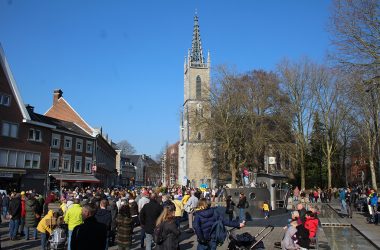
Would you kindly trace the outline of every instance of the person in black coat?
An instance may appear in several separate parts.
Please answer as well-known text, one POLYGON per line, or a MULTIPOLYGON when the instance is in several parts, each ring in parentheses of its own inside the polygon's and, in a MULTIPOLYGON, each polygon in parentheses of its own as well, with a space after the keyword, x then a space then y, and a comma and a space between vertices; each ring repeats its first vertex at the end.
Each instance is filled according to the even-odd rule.
POLYGON ((108 249, 108 238, 110 234, 112 219, 111 211, 107 210, 107 205, 108 201, 106 200, 101 200, 100 203, 100 208, 97 209, 95 216, 97 222, 104 224, 106 226, 107 232, 106 249, 108 249))
POLYGON ((82 216, 84 223, 75 227, 73 231, 70 245, 72 250, 102 250, 106 249, 107 229, 105 224, 98 222, 95 217, 96 207, 92 204, 85 204, 82 209, 82 216))
POLYGON ((163 209, 161 205, 156 201, 156 194, 152 193, 150 198, 150 202, 144 205, 140 212, 140 222, 145 232, 146 236, 145 241, 146 239, 146 249, 149 250, 151 249, 151 247, 153 239, 153 234, 156 223, 157 218, 159 217, 163 209))
POLYGON ((169 201, 164 208, 160 216, 157 220, 156 224, 156 228, 159 228, 160 233, 158 239, 157 245, 155 249, 160 250, 175 250, 179 249, 179 237, 181 233, 176 224, 175 212, 176 208, 173 202, 169 201))
POLYGON ((233 215, 235 204, 232 199, 232 196, 230 195, 229 194, 226 200, 226 211, 225 213, 229 215, 229 220, 233 220, 233 215))
POLYGON ((9 203, 9 215, 10 219, 9 224, 9 231, 11 241, 16 239, 17 231, 18 229, 21 216, 21 195, 19 194, 14 193, 11 195, 11 199, 9 203))

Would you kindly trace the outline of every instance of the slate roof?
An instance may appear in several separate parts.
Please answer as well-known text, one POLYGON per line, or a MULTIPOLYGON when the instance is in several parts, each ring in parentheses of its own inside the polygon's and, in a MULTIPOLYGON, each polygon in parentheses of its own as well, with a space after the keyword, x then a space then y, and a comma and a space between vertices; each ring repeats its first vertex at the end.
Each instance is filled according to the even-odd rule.
POLYGON ((55 126, 57 129, 77 134, 83 136, 89 137, 90 135, 78 126, 75 123, 61 120, 50 117, 35 113, 32 111, 28 109, 29 116, 30 116, 32 121, 34 121, 43 123, 55 126))

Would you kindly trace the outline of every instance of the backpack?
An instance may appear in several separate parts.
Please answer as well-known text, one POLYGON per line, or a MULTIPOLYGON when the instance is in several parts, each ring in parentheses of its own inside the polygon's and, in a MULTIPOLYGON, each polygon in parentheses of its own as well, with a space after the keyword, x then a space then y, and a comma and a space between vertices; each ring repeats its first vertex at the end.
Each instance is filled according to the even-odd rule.
POLYGON ((223 244, 227 236, 227 231, 225 227, 221 218, 218 213, 214 209, 214 216, 216 216, 219 218, 214 223, 212 226, 210 233, 211 239, 215 239, 218 246, 224 245, 223 244))
POLYGON ((153 235, 153 239, 155 243, 159 245, 163 243, 164 241, 165 240, 163 236, 163 232, 164 222, 162 222, 162 223, 155 227, 153 235))
POLYGON ((63 228, 57 227, 57 228, 53 230, 49 240, 50 244, 50 249, 63 249, 65 248, 67 236, 65 231, 63 228))
POLYGON ((247 200, 245 203, 245 208, 249 208, 249 202, 247 200))

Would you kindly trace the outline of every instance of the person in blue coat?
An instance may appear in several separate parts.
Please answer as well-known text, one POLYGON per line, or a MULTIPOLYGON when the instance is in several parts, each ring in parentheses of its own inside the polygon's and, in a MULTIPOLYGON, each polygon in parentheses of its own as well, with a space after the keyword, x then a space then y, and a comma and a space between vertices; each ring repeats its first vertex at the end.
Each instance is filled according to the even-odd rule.
POLYGON ((198 243, 197 250, 215 250, 217 246, 217 241, 211 238, 211 229, 213 225, 218 219, 222 219, 223 225, 231 227, 241 228, 245 226, 244 222, 240 223, 237 221, 232 221, 226 220, 216 212, 215 213, 215 208, 211 208, 205 198, 201 198, 198 203, 195 213, 195 217, 193 225, 195 232, 197 236, 198 243))

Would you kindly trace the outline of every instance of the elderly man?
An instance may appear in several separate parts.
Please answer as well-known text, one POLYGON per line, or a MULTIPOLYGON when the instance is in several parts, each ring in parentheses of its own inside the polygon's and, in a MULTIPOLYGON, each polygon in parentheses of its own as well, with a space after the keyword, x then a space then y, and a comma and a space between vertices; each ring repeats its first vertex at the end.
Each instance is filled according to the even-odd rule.
MULTIPOLYGON (((150 201, 148 197, 149 197, 149 193, 146 189, 142 190, 141 195, 142 196, 138 201, 138 212, 140 213, 142 209, 145 205, 149 203, 149 201, 150 201)), ((142 226, 141 231, 141 239, 140 244, 141 248, 144 248, 145 232, 144 228, 142 226)))
POLYGON ((195 196, 195 192, 193 189, 191 192, 191 196, 188 200, 185 205, 185 210, 188 214, 189 226, 189 230, 190 232, 194 232, 193 225, 192 226, 193 221, 193 217, 194 211, 197 206, 198 202, 198 198, 195 196))
POLYGON ((75 227, 73 231, 70 245, 72 250, 80 250, 85 249, 98 250, 102 250, 106 249, 107 229, 105 224, 97 222, 96 218, 94 216, 96 212, 96 207, 92 204, 85 204, 82 209, 82 216, 84 223, 75 227))

